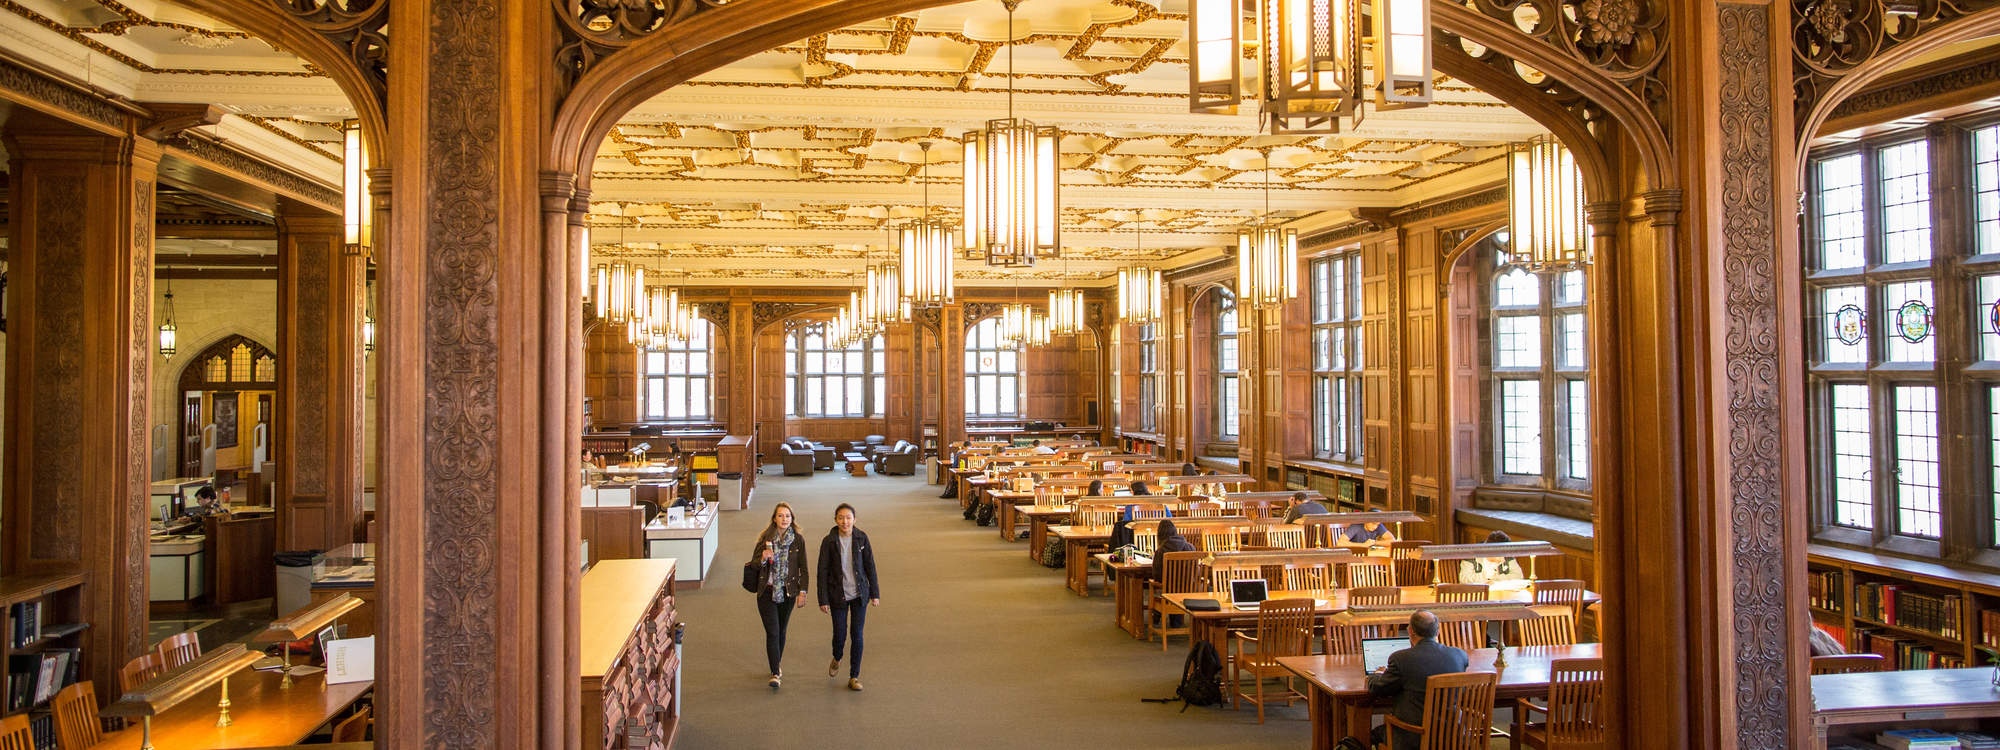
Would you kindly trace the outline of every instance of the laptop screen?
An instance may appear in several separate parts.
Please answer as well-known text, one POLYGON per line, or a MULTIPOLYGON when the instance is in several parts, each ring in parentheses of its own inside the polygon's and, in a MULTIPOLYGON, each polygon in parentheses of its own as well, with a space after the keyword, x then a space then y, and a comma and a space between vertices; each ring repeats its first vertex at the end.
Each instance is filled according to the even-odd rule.
POLYGON ((1262 603, 1267 597, 1267 582, 1261 579, 1231 581, 1231 588, 1232 604, 1239 606, 1246 604, 1262 603))
POLYGON ((1362 650, 1362 662, 1364 670, 1371 673, 1387 665, 1392 654, 1409 646, 1409 640, 1405 638, 1382 638, 1378 639, 1365 639, 1361 642, 1362 650))

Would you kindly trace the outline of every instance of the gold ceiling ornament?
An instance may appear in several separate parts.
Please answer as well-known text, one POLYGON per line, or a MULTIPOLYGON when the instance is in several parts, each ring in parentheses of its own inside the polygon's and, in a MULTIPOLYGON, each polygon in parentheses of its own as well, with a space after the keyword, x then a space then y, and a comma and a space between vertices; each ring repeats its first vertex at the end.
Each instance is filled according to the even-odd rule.
POLYGON ((345 249, 349 255, 367 255, 372 241, 372 213, 369 196, 368 164, 358 119, 342 122, 343 152, 343 208, 345 249))
POLYGON ((1509 155, 1509 264, 1537 272, 1563 270, 1588 265, 1592 259, 1584 212, 1585 198, 1581 174, 1570 151, 1552 136, 1542 136, 1514 146, 1509 155))
POLYGON ((1428 0, 1205 0, 1191 0, 1189 16, 1189 100, 1191 112, 1236 114, 1249 78, 1257 78, 1257 103, 1272 134, 1341 133, 1343 117, 1357 127, 1365 116, 1362 49, 1373 47, 1375 108, 1387 110, 1424 106, 1432 101, 1433 83, 1428 0), (1362 14, 1363 3, 1369 4, 1374 36, 1364 45, 1362 14), (1246 11, 1254 13, 1258 39, 1245 40, 1246 11), (1252 49, 1252 71, 1244 71, 1243 50, 1252 49))
POLYGON ((1266 213, 1259 221, 1238 233, 1238 260, 1239 272, 1237 294, 1240 302, 1259 308, 1276 308, 1298 297, 1299 277, 1296 229, 1288 228, 1273 220, 1269 213, 1268 151, 1266 157, 1266 213))
POLYGON ((963 145, 964 215, 965 246, 970 257, 983 256, 990 266, 1032 266, 1038 256, 1053 258, 1059 256, 1059 216, 1060 134, 1054 126, 1040 126, 1014 115, 1014 12, 1019 0, 1002 0, 1008 12, 1008 117, 988 121, 983 129, 966 133, 963 145))
POLYGON ((902 273, 900 278, 902 305, 906 308, 933 309, 953 304, 955 300, 952 262, 956 251, 952 227, 948 221, 931 218, 927 174, 931 144, 927 141, 919 144, 924 159, 920 179, 923 185, 923 206, 921 218, 900 228, 896 235, 902 273))

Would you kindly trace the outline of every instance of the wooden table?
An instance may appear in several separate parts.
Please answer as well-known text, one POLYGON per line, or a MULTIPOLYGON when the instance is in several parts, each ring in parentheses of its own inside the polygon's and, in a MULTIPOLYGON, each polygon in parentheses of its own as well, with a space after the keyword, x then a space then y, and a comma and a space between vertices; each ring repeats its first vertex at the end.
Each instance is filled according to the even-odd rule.
MULTIPOLYGON (((213 686, 153 718, 152 743, 161 750, 180 748, 249 748, 300 743, 374 686, 372 681, 325 685, 325 672, 294 677, 291 689, 278 688, 283 676, 277 671, 258 672, 244 669, 228 679, 233 725, 222 728, 215 727, 221 685, 213 686)), ((124 730, 108 735, 92 748, 139 749, 142 729, 136 724, 124 730)))
POLYGON ((984 494, 989 486, 1005 484, 1005 480, 980 476, 973 476, 962 480, 965 488, 960 495, 961 509, 971 508, 984 501, 984 494))
POLYGON ((1947 730, 1991 729, 1992 720, 2000 716, 2000 690, 1993 683, 1994 668, 1988 667, 1816 675, 1811 677, 1813 734, 1810 747, 1819 750, 1827 749, 1831 737, 1873 740, 1880 730, 1925 727, 1947 730))
POLYGON ((851 476, 865 476, 868 459, 860 453, 847 453, 842 455, 846 463, 849 472, 851 476))
MULTIPOLYGON (((1331 750, 1342 737, 1353 736, 1366 739, 1374 711, 1389 704, 1388 698, 1378 701, 1369 695, 1359 655, 1318 655, 1278 658, 1279 665, 1303 678, 1308 685, 1308 706, 1312 724, 1310 746, 1316 750, 1331 750)), ((1476 649, 1468 652, 1468 672, 1498 671, 1495 705, 1510 704, 1514 699, 1546 696, 1549 690, 1551 661, 1558 659, 1600 657, 1600 644, 1579 644, 1570 646, 1508 648, 1506 654, 1507 667, 1495 671, 1496 649, 1476 649)))
POLYGON ((1065 505, 1020 505, 1013 508, 1014 512, 1027 518, 1030 531, 1028 540, 1029 546, 1028 552, 1031 560, 1040 561, 1042 551, 1047 544, 1049 525, 1062 521, 1066 521, 1073 510, 1073 506, 1065 505))
POLYGON ((984 473, 975 469, 953 467, 948 469, 951 476, 950 481, 954 483, 957 490, 955 497, 959 500, 961 509, 966 507, 968 494, 970 490, 969 482, 974 478, 984 473))
POLYGON ((996 517, 999 535, 1003 541, 1011 542, 1016 540, 1016 532, 1021 521, 1017 516, 1017 509, 1021 507, 1030 507, 1015 504, 1024 501, 1032 502, 1035 493, 1030 491, 1006 490, 989 492, 989 496, 997 503, 996 517))
POLYGON ((1049 527, 1048 532, 1062 539, 1065 545, 1065 572, 1069 589, 1080 596, 1090 597, 1088 580, 1089 556, 1093 547, 1108 543, 1113 529, 1109 526, 1080 526, 1056 525, 1049 527))
MULTIPOLYGON (((1194 637, 1209 640, 1221 654, 1226 645, 1229 629, 1254 627, 1258 611, 1238 609, 1229 603, 1227 594, 1199 593, 1164 594, 1170 606, 1190 616, 1194 637), (1186 610, 1185 601, 1191 598, 1216 599, 1220 604, 1220 610, 1195 612, 1186 610)), ((1315 611, 1315 618, 1324 618, 1347 610, 1348 588, 1303 591, 1274 590, 1268 593, 1271 599, 1301 597, 1325 600, 1315 611)), ((1489 595, 1492 602, 1532 602, 1532 591, 1524 585, 1492 588, 1489 595)), ((1402 586, 1401 604, 1427 604, 1436 602, 1435 590, 1430 586, 1402 586)), ((1597 595, 1593 592, 1586 592, 1586 601, 1597 601, 1597 595)))
POLYGON ((1109 551, 1093 554, 1092 558, 1104 572, 1115 599, 1114 620, 1116 625, 1138 639, 1146 639, 1146 582, 1151 580, 1152 566, 1150 562, 1142 563, 1129 559, 1113 562, 1109 551))

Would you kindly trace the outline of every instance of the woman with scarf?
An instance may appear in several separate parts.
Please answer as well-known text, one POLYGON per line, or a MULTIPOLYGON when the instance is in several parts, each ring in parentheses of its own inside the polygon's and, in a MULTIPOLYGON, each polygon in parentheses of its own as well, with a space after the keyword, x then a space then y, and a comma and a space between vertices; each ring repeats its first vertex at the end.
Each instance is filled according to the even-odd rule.
POLYGON ((792 510, 789 504, 780 502, 774 508, 770 524, 757 538, 752 557, 761 564, 761 585, 756 595, 758 609, 766 635, 767 658, 770 671, 769 686, 774 689, 781 687, 781 663, 787 629, 792 609, 803 606, 808 582, 807 560, 804 540, 794 527, 792 510))

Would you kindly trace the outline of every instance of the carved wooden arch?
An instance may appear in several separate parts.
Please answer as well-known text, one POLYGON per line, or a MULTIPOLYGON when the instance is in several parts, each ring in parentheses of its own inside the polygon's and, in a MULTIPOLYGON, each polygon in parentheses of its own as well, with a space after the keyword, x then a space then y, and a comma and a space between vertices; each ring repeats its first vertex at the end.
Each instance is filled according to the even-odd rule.
MULTIPOLYGON (((1813 71, 1833 80, 1818 92, 1820 96, 1796 125, 1797 131, 1795 163, 1800 185, 1804 185, 1811 141, 1841 103, 1891 71, 1939 48, 1964 41, 2000 34, 2000 4, 1924 28, 1908 40, 1882 49, 1842 72, 1834 72, 1818 69, 1813 71)), ((1805 62, 1796 62, 1794 67, 1807 67, 1805 62)), ((1809 96, 1811 92, 1796 92, 1800 97, 1809 96)), ((1801 43, 1795 33, 1794 45, 1801 43)), ((1801 55, 1795 51, 1795 60, 1801 55)))
POLYGON ((831 319, 825 314, 837 312, 841 305, 837 303, 801 303, 810 305, 788 310, 781 316, 753 324, 752 336, 760 335, 764 329, 774 325, 790 328, 794 322, 803 319, 812 319, 815 323, 831 319))
POLYGON ((180 376, 176 380, 180 390, 214 390, 213 386, 224 388, 242 386, 275 388, 278 384, 276 363, 277 355, 272 349, 243 334, 226 334, 206 346, 183 365, 180 376), (221 381, 210 381, 205 376, 205 362, 216 356, 226 357, 239 345, 249 346, 254 376, 254 362, 261 356, 270 358, 273 362, 272 377, 264 380, 254 379, 245 380, 233 378, 221 381))
POLYGON ((1471 249, 1495 234, 1508 228, 1508 220, 1500 219, 1479 226, 1440 256, 1440 269, 1448 269, 1456 265, 1471 249))

